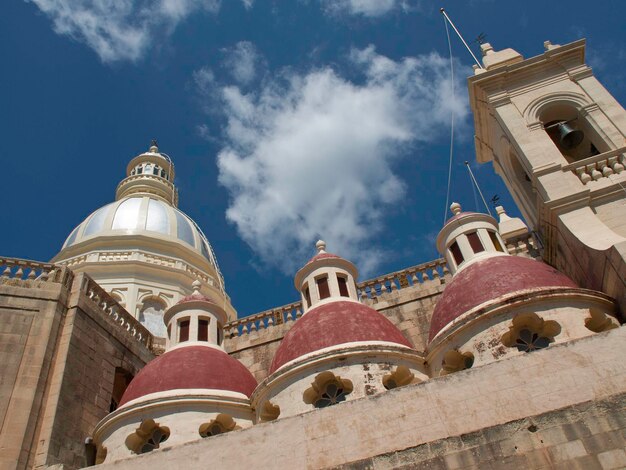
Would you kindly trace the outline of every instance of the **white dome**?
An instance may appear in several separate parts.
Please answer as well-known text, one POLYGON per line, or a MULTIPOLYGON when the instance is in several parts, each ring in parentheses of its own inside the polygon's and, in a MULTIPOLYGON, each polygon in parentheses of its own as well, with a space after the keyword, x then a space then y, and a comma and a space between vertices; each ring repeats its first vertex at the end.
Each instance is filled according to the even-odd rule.
POLYGON ((197 251, 212 264, 219 274, 219 269, 212 249, 208 241, 192 219, 176 208, 159 199, 147 196, 135 195, 121 199, 96 210, 74 229, 64 243, 63 250, 72 246, 96 237, 101 237, 127 235, 139 235, 163 237, 171 239, 197 251))

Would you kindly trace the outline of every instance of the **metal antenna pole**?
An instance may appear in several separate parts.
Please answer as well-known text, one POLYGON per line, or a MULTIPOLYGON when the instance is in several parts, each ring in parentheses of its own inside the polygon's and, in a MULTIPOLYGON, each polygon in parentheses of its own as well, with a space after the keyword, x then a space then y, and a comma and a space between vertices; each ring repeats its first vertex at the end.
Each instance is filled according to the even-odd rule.
POLYGON ((452 27, 466 48, 473 58, 480 69, 484 68, 480 62, 478 60, 458 30, 445 11, 444 8, 440 8, 440 11, 444 17, 452 27))
POLYGON ((466 168, 467 168, 470 175, 471 179, 473 182, 478 191, 485 206, 489 215, 492 215, 490 210, 483 195, 470 167, 469 162, 465 161, 466 168))

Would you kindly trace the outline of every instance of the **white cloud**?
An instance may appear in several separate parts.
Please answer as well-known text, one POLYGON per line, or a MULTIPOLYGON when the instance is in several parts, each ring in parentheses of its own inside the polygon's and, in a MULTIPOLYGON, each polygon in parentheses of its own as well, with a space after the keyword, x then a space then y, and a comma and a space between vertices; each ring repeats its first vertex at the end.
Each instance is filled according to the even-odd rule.
POLYGON ((208 67, 203 67, 195 71, 194 70, 192 77, 197 88, 202 94, 209 94, 212 90, 215 84, 215 77, 213 71, 208 67))
POLYGON ((286 71, 265 82, 257 92, 245 94, 238 86, 221 86, 219 93, 226 119, 224 134, 225 143, 218 155, 219 179, 232 196, 226 217, 235 224, 239 233, 264 262, 292 273, 313 250, 313 244, 318 237, 326 239, 329 249, 356 262, 365 274, 374 269, 384 254, 371 248, 372 241, 383 232, 386 213, 403 200, 405 184, 396 172, 395 163, 421 142, 428 142, 447 132, 451 109, 461 122, 468 112, 464 99, 452 99, 448 74, 448 60, 435 54, 394 61, 378 54, 371 47, 351 53, 351 62, 363 75, 363 83, 348 82, 329 67, 302 74, 286 71))
POLYGON ((246 41, 242 41, 237 43, 234 47, 222 50, 225 55, 224 64, 236 81, 241 84, 249 84, 255 78, 257 65, 261 63, 262 59, 255 47, 251 42, 246 41))
POLYGON ((321 0, 322 5, 327 12, 335 14, 340 13, 346 13, 371 17, 376 17, 381 16, 399 7, 406 9, 408 8, 408 4, 406 0, 321 0))
POLYGON ((37 5, 53 22, 55 33, 68 36, 87 45, 95 51, 103 62, 113 62, 123 60, 135 61, 141 57, 157 37, 171 33, 178 23, 195 11, 201 10, 218 12, 220 4, 219 0, 41 0, 28 0, 37 5))
POLYGON ((249 10, 250 9, 252 8, 254 1, 255 0, 242 0, 242 2, 245 8, 249 10))

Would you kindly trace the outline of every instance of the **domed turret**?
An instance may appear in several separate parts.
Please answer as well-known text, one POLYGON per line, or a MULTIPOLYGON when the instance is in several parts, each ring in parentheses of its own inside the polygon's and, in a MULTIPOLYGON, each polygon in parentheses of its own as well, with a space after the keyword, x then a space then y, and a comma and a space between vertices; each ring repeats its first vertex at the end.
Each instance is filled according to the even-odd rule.
POLYGON ((450 208, 454 215, 446 223, 437 237, 437 247, 439 251, 445 258, 453 275, 459 270, 464 268, 476 261, 490 257, 505 255, 505 244, 498 232, 498 223, 494 218, 486 214, 471 212, 463 212, 459 203, 453 203, 450 208))
POLYGON ((172 446, 229 431, 252 426, 254 416, 249 398, 257 386, 257 382, 245 366, 225 352, 222 346, 223 326, 227 316, 223 308, 211 298, 200 293, 201 283, 195 280, 192 294, 182 299, 165 313, 168 336, 167 351, 146 365, 131 382, 122 397, 119 408, 100 422, 95 429, 94 438, 100 448, 108 448, 107 463, 127 458, 134 454, 149 452, 155 448, 172 446))
POLYGON ((590 326, 600 318, 600 323, 611 325, 617 322, 612 316, 615 308, 613 301, 603 294, 579 288, 574 282, 551 266, 533 259, 509 255, 505 250, 495 219, 484 214, 461 212, 460 204, 450 206, 454 216, 445 224, 437 238, 438 249, 447 259, 453 276, 436 304, 430 323, 428 360, 433 376, 487 363, 516 354, 546 347, 552 343, 564 342, 594 333, 590 326))
POLYGON ((289 416, 312 409, 331 405, 344 400, 350 400, 397 386, 425 379, 423 358, 413 349, 410 343, 390 321, 377 311, 359 302, 355 283, 358 272, 352 263, 336 255, 325 252, 326 244, 319 240, 316 245, 318 252, 295 276, 295 285, 303 297, 304 313, 283 338, 270 367, 270 375, 252 398, 259 419, 264 419, 261 413, 266 409, 280 409, 280 417, 289 416))
POLYGON ((116 201, 96 210, 71 232, 61 250, 53 259, 55 263, 69 266, 75 271, 85 271, 114 297, 155 335, 162 338, 166 336, 163 312, 189 293, 188 287, 196 277, 202 279, 204 292, 223 305, 229 319, 237 318, 225 291, 223 279, 211 246, 203 233, 193 220, 177 208, 178 196, 173 182, 175 171, 170 157, 160 152, 154 140, 148 151, 133 158, 127 166, 126 176, 117 187, 116 201))

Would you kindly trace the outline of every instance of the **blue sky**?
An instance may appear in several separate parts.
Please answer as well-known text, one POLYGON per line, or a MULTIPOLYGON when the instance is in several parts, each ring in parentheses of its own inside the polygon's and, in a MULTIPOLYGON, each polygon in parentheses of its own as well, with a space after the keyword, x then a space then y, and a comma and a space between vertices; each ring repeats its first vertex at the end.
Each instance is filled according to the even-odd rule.
MULTIPOLYGON (((315 239, 323 237, 330 250, 354 260, 367 278, 437 258, 433 240, 442 223, 445 205, 450 115, 455 113, 456 133, 452 196, 470 210, 477 209, 463 160, 473 160, 473 126, 467 104, 465 78, 471 71, 472 59, 453 36, 457 96, 451 94, 447 42, 439 7, 444 6, 469 42, 482 31, 496 49, 512 47, 528 58, 542 53, 544 40, 564 44, 585 36, 588 42, 588 61, 599 78, 621 103, 626 102, 626 88, 620 77, 626 57, 623 20, 626 4, 616 1, 585 2, 496 1, 309 0, 279 1, 245 0, 36 0, 8 2, 0 19, 0 154, 4 173, 1 254, 46 261, 56 254, 69 232, 91 212, 110 201, 131 157, 147 149, 152 137, 175 160, 181 208, 199 223, 215 248, 234 305, 242 316, 296 300, 292 274, 313 254, 315 239)), ((491 165, 473 166, 486 197, 498 194, 510 214, 518 213, 491 165)))

